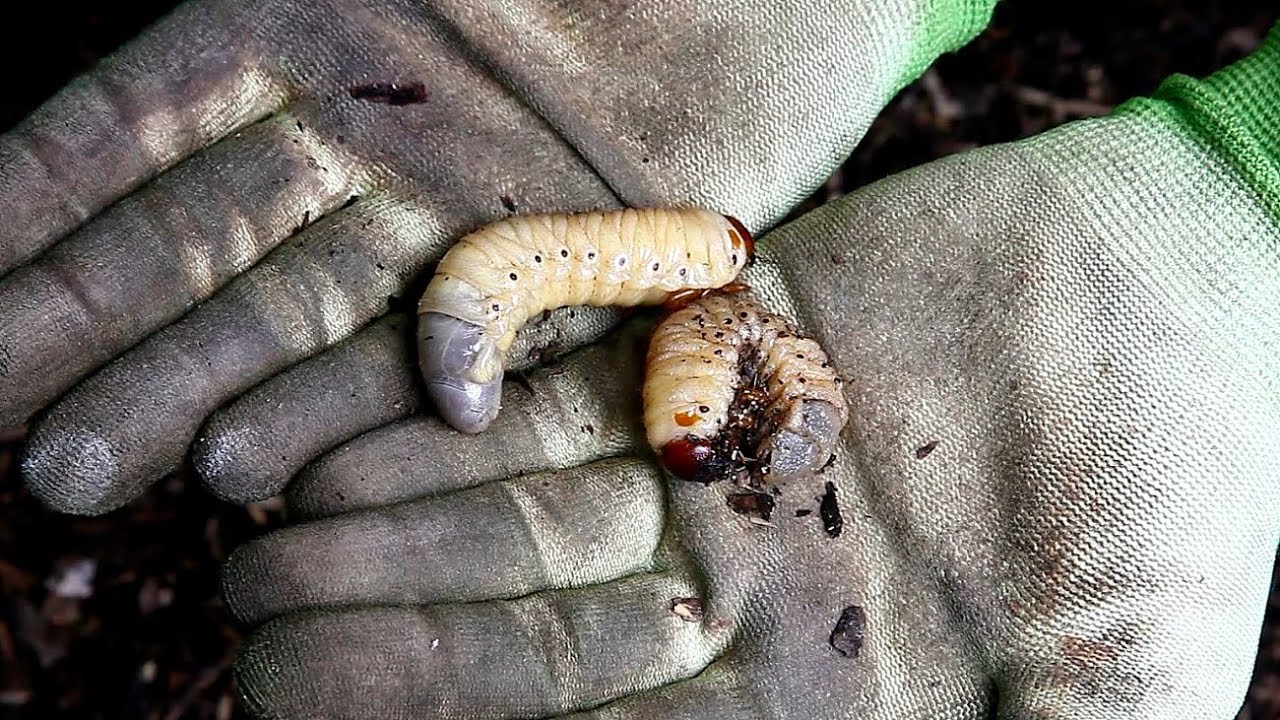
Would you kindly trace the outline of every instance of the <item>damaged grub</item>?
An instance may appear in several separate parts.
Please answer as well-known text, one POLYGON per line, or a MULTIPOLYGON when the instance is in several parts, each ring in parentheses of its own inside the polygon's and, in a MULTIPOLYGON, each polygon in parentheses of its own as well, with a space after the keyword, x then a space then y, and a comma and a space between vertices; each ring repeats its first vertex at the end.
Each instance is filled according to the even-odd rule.
MULTIPOLYGON (((685 399, 672 404, 670 389, 656 404, 664 408, 675 405, 674 414, 655 421, 690 430, 663 443, 650 440, 659 451, 663 467, 676 477, 709 485, 726 481, 726 504, 755 525, 770 527, 777 496, 783 495, 783 485, 822 474, 837 459, 832 451, 848 416, 843 397, 838 394, 840 383, 820 347, 814 341, 803 338, 788 320, 768 311, 741 293, 746 287, 704 293, 673 311, 656 333, 649 352, 671 368, 671 375, 688 377, 675 395, 685 399), (689 351, 702 343, 706 348, 689 351)), ((840 534, 838 512, 829 508, 824 520, 828 533, 840 534)), ((655 369, 651 367, 648 388, 655 369)))

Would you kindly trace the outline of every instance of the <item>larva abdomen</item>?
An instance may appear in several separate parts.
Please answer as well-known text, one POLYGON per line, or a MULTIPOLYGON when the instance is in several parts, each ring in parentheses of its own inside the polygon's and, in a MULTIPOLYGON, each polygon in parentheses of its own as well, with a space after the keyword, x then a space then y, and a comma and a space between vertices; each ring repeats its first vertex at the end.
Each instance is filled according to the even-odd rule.
POLYGON ((782 317, 767 311, 744 293, 709 295, 670 315, 657 329, 649 347, 644 395, 645 426, 650 443, 670 471, 686 479, 708 482, 746 475, 750 484, 759 484, 766 474, 779 481, 820 470, 830 458, 849 415, 839 379, 822 349, 812 340, 803 337, 782 317))
POLYGON ((429 391, 443 418, 459 431, 483 432, 499 410, 504 357, 520 327, 543 311, 569 305, 624 306, 660 304, 677 290, 719 288, 733 281, 752 255, 752 238, 738 220, 703 209, 631 209, 609 212, 540 215, 506 218, 464 237, 442 259, 419 304, 419 364, 429 391))

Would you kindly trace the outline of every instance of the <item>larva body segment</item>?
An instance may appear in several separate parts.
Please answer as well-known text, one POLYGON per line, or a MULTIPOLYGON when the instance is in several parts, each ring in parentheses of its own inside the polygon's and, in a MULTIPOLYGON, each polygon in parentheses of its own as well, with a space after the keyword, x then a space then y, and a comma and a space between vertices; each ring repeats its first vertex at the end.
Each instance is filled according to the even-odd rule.
POLYGON ((751 236, 737 220, 703 209, 626 209, 621 211, 510 217, 463 237, 442 259, 418 306, 420 365, 429 392, 445 420, 461 432, 483 432, 499 409, 504 357, 521 326, 546 310, 572 305, 627 306, 660 304, 678 290, 719 288, 731 282, 752 256, 751 236))
POLYGON ((758 485, 765 474, 777 481, 820 471, 830 458, 849 415, 837 373, 816 341, 802 337, 785 318, 767 311, 745 293, 716 294, 701 298, 670 315, 656 330, 648 352, 644 399, 645 424, 649 442, 671 472, 686 479, 708 482, 747 475, 748 484, 758 485))

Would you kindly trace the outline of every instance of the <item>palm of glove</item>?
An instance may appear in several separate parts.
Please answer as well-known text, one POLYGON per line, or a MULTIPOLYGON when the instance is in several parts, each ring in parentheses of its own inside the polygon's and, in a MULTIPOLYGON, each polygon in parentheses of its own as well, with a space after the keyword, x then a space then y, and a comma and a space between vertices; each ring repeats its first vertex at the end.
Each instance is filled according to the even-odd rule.
POLYGON ((583 711, 594 717, 1023 717, 1041 714, 1094 718, 1234 713, 1245 686, 1276 536, 1267 434, 1275 430, 1276 393, 1256 380, 1278 338, 1251 309, 1275 303, 1267 264, 1244 262, 1219 227, 1251 227, 1250 239, 1277 233, 1239 182, 1198 145, 1168 134, 1159 119, 1139 113, 1081 125, 1034 142, 966 154, 887 181, 774 232, 745 278, 768 303, 799 318, 850 379, 851 420, 838 461, 817 480, 837 486, 845 527, 836 539, 795 509, 815 509, 819 486, 783 489, 772 528, 755 525, 726 507, 723 489, 660 478, 642 445, 637 397, 643 341, 633 334, 582 352, 515 385, 493 429, 475 438, 423 417, 371 432, 312 465, 291 487, 292 505, 317 520, 272 535, 238 553, 228 567, 227 596, 234 610, 251 623, 273 618, 250 639, 239 666, 242 690, 262 715, 524 717, 583 711), (832 632, 849 605, 866 611, 865 643, 855 658, 834 650, 832 632), (1116 200, 1104 190, 1133 175, 1152 179, 1162 193, 1116 200), (699 597, 705 614, 691 623, 671 611, 683 597, 699 597), (1132 234, 1116 221, 1163 216, 1156 231, 1132 234), (1197 209, 1210 185, 1218 216, 1197 209), (1235 447, 1254 447, 1268 458, 1228 453, 1235 447))
MULTIPOLYGON (((780 717, 811 715, 814 707, 785 701, 821 688, 844 697, 868 685, 868 666, 828 644, 844 607, 862 602, 866 576, 858 570, 858 536, 832 537, 822 529, 815 494, 806 485, 783 488, 769 528, 729 509, 724 484, 709 486, 666 478, 653 467, 639 422, 639 384, 647 324, 640 321, 603 346, 586 349, 514 386, 494 427, 480 436, 462 436, 433 419, 416 419, 366 435, 309 469, 295 490, 294 507, 319 516, 356 504, 382 504, 296 526, 245 548, 229 563, 227 597, 233 611, 251 623, 274 617, 241 653, 242 685, 251 706, 265 716, 383 717, 387 716, 537 717, 571 712, 635 695, 610 709, 624 717, 757 717, 763 708, 780 717), (462 489, 480 479, 529 470, 542 471, 462 489), (386 502, 414 493, 435 495, 388 506, 386 502), (378 486, 382 498, 350 496, 378 486), (322 607, 379 606, 334 613, 322 607), (296 661, 281 664, 277 653, 285 649, 296 661)), ((826 479, 848 477, 848 462, 829 468, 826 479)), ((839 646, 850 654, 858 627, 839 646)))

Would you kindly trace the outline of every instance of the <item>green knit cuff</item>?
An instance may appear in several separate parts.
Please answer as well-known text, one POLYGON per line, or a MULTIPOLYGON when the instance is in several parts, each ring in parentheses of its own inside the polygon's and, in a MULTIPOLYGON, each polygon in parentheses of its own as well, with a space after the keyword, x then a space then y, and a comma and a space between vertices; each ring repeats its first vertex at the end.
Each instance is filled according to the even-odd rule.
POLYGON ((916 79, 943 53, 954 51, 964 46, 980 33, 990 22, 997 0, 930 0, 923 14, 924 22, 903 72, 895 86, 895 92, 916 79))
POLYGON ((1277 23, 1257 50, 1249 56, 1201 81, 1184 75, 1174 75, 1165 80, 1151 98, 1134 99, 1116 108, 1117 115, 1150 114, 1167 123, 1181 125, 1187 131, 1196 135, 1234 166, 1259 196, 1266 212, 1280 221, 1280 23, 1277 23))

